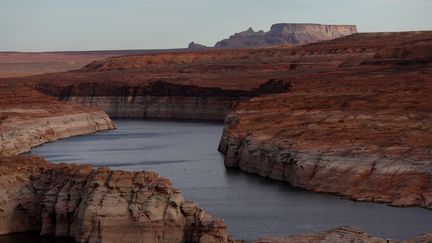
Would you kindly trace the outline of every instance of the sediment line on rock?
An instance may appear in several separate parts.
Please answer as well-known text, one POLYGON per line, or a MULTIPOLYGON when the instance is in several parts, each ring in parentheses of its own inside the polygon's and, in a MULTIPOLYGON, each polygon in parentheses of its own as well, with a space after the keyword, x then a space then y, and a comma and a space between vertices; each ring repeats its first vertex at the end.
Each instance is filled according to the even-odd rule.
POLYGON ((3 109, 1 114, 9 113, 8 119, 3 120, 0 129, 0 155, 6 156, 9 155, 15 155, 30 151, 32 147, 40 145, 47 142, 51 142, 63 138, 79 135, 90 134, 99 131, 112 129, 116 128, 114 124, 107 115, 107 114, 100 110, 75 110, 66 104, 64 107, 56 107, 61 111, 57 114, 41 106, 39 112, 46 114, 38 117, 21 118, 18 116, 31 116, 37 109, 35 110, 24 107, 20 108, 3 109), (67 109, 71 113, 64 113, 67 109))
POLYGON ((0 197, 0 234, 38 230, 44 235, 51 235, 74 238, 78 242, 134 242, 138 239, 142 242, 174 242, 221 243, 233 242, 232 238, 227 235, 223 221, 215 219, 198 207, 196 203, 185 200, 177 189, 173 188, 169 181, 152 172, 135 172, 113 171, 106 168, 94 169, 88 165, 52 164, 38 157, 0 157, 0 194, 5 196, 0 197))
MULTIPOLYGON (((371 102, 362 96, 333 95, 324 92, 322 96, 300 98, 293 93, 270 97, 262 97, 237 104, 225 120, 225 128, 218 148, 225 156, 225 166, 238 168, 244 171, 275 180, 285 181, 296 187, 318 192, 326 192, 336 194, 353 200, 385 203, 395 206, 417 206, 432 208, 432 172, 429 147, 431 143, 429 132, 430 117, 428 106, 430 99, 418 99, 422 94, 407 96, 400 103, 396 103, 392 94, 375 95, 371 102), (351 111, 346 105, 347 101, 352 102, 361 102, 362 106, 357 106, 351 111), (322 108, 313 105, 315 101, 323 104, 327 102, 333 105, 322 108), (367 107, 374 106, 377 98, 381 99, 379 110, 367 107), (276 113, 274 106, 283 104, 276 113)), ((409 87, 404 90, 405 94, 427 90, 409 87)), ((415 84, 424 87, 421 83, 415 84)))
POLYGON ((152 118, 187 119, 223 120, 228 112, 232 103, 236 101, 245 100, 255 96, 274 93, 286 92, 290 89, 290 84, 280 80, 271 79, 255 88, 250 90, 236 90, 224 89, 216 87, 201 87, 193 85, 180 85, 171 83, 164 81, 157 81, 144 85, 131 85, 118 83, 109 85, 102 83, 83 83, 76 85, 62 86, 58 86, 54 84, 44 83, 36 85, 35 88, 41 92, 57 98, 62 101, 68 101, 87 106, 95 106, 105 111, 110 117, 117 118, 152 118))

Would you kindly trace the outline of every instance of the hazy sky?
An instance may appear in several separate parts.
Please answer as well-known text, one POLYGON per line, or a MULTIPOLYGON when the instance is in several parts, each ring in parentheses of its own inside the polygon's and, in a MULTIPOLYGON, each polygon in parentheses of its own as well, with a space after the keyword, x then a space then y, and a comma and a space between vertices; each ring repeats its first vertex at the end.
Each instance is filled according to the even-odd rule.
POLYGON ((141 49, 171 48, 186 47, 190 41, 210 45, 234 33, 251 27, 255 30, 268 30, 272 24, 280 22, 338 24, 356 24, 360 32, 416 30, 432 30, 432 0, 211 0, 66 0, 0 0, 0 50, 31 51, 64 50, 141 49))

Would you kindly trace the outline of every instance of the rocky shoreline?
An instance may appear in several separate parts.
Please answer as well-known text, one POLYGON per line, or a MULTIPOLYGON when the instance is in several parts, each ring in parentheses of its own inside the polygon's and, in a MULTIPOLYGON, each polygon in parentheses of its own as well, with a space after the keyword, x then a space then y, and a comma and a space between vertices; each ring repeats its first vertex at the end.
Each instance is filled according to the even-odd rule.
POLYGON ((332 193, 356 201, 368 201, 388 204, 394 206, 419 206, 432 209, 432 193, 430 183, 431 171, 429 166, 421 163, 408 163, 404 161, 385 160, 381 158, 378 163, 375 158, 348 158, 340 156, 325 156, 321 154, 299 151, 292 151, 279 144, 274 144, 253 136, 249 136, 243 140, 239 140, 231 138, 224 138, 221 142, 220 150, 226 155, 225 163, 226 167, 237 167, 243 171, 271 179, 288 182, 292 186, 316 192, 323 192, 332 193))
POLYGON ((222 220, 215 219, 200 208, 195 202, 185 200, 179 191, 172 186, 170 181, 152 172, 135 172, 113 171, 106 168, 95 169, 89 165, 57 164, 50 163, 39 157, 16 156, 25 152, 30 151, 32 147, 59 139, 77 135, 83 135, 116 128, 114 124, 105 112, 96 108, 58 101, 54 98, 27 87, 2 84, 0 91, 3 98, 0 102, 0 223, 0 235, 23 232, 38 231, 42 235, 71 238, 78 242, 165 242, 228 243, 237 242, 226 233, 226 226, 222 220))
POLYGON ((14 87, 8 86, 0 88, 0 92, 2 95, 2 101, 0 101, 0 156, 18 155, 31 150, 31 148, 47 142, 51 142, 63 138, 79 135, 83 135, 105 130, 114 129, 115 125, 104 111, 94 108, 56 101, 55 99, 25 87, 14 87))
POLYGON ((431 87, 429 80, 413 75, 400 74, 401 82, 384 77, 385 83, 377 79, 372 86, 363 80, 344 81, 345 89, 340 89, 341 85, 334 81, 323 88, 313 83, 292 83, 293 88, 289 93, 255 98, 247 102, 239 102, 227 117, 219 149, 225 156, 225 165, 264 177, 288 182, 294 186, 317 192, 330 192, 353 200, 385 203, 395 206, 417 206, 432 208, 432 182, 431 151, 432 141, 430 136, 431 128, 430 106, 432 102, 428 95, 431 87), (315 90, 312 94, 307 90, 315 90))
POLYGON ((114 129, 115 125, 103 111, 99 110, 89 110, 87 111, 77 110, 70 106, 66 106, 58 107, 68 114, 59 114, 54 112, 45 106, 38 108, 20 108, 4 109, 0 114, 9 113, 15 113, 4 120, 0 129, 0 139, 7 142, 0 141, 1 147, 0 155, 4 156, 20 154, 30 151, 32 147, 40 145, 47 142, 52 142, 59 139, 79 135, 84 135, 94 133, 100 131, 114 129), (38 111, 38 118, 27 120, 17 120, 14 116, 18 116, 32 115, 38 111))
POLYGON ((38 157, 0 157, 0 219, 0 234, 31 231, 39 230, 41 235, 54 235, 58 237, 70 237, 79 242, 153 242, 181 242, 222 243, 235 242, 226 234, 224 221, 215 219, 198 207, 196 203, 185 200, 177 189, 173 188, 169 180, 163 178, 152 172, 134 172, 112 171, 107 168, 95 169, 88 165, 52 164, 38 157))

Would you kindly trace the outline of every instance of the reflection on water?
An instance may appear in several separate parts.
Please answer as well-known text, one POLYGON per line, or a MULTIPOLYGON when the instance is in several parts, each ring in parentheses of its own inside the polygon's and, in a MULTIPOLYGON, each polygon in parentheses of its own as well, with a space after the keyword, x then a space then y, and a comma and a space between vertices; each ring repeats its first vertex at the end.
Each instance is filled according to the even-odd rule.
POLYGON ((66 161, 79 163, 90 162, 97 166, 106 165, 116 169, 131 170, 153 170, 170 179, 176 187, 180 188, 185 197, 197 201, 201 207, 213 215, 224 219, 230 232, 240 239, 251 240, 260 236, 281 235, 319 231, 344 225, 357 226, 363 228, 371 234, 387 238, 403 239, 432 230, 432 211, 419 208, 395 208, 379 204, 354 202, 340 199, 333 195, 308 192, 292 188, 286 183, 272 181, 238 171, 225 169, 223 165, 223 157, 218 153, 217 148, 222 130, 222 123, 209 123, 170 121, 138 120, 116 120, 117 130, 103 132, 87 136, 75 137, 44 145, 33 150, 33 153, 41 155, 52 161, 66 161))

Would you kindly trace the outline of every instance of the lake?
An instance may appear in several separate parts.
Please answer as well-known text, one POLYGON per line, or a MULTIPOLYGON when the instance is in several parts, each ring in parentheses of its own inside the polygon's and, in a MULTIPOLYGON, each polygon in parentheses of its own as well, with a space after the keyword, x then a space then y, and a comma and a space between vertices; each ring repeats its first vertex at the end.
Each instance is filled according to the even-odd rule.
POLYGON ((108 166, 113 169, 133 170, 148 170, 155 171, 171 180, 175 187, 179 188, 187 199, 195 200, 201 207, 214 216, 224 219, 230 233, 239 239, 251 240, 263 236, 280 236, 310 232, 315 232, 345 225, 361 227, 371 235, 395 239, 406 239, 432 230, 432 211, 420 208, 399 208, 386 206, 381 204, 349 201, 330 194, 308 192, 294 188, 283 182, 276 182, 233 169, 225 169, 223 162, 223 157, 217 150, 223 127, 223 123, 213 122, 149 120, 126 120, 114 120, 119 129, 83 136, 74 137, 43 145, 32 150, 32 154, 40 155, 53 162, 91 163, 95 166, 108 166))

